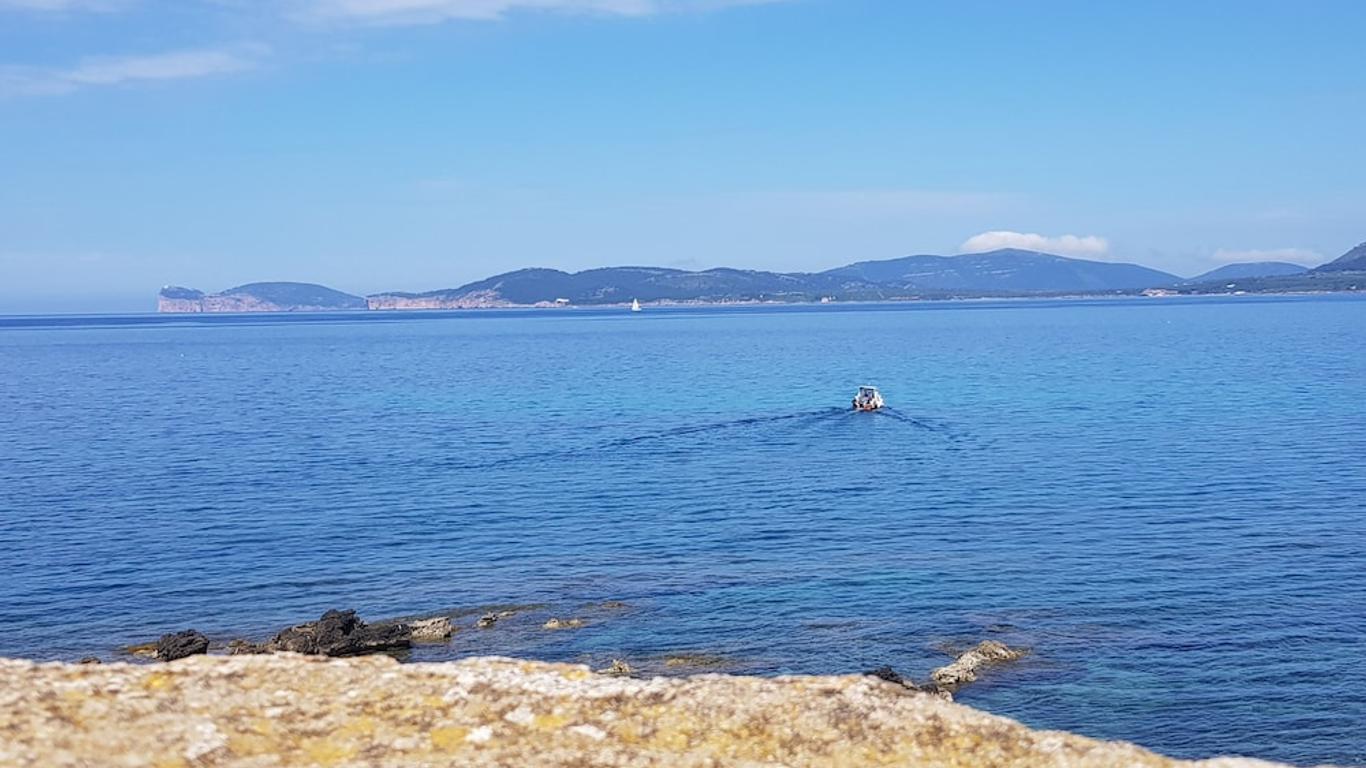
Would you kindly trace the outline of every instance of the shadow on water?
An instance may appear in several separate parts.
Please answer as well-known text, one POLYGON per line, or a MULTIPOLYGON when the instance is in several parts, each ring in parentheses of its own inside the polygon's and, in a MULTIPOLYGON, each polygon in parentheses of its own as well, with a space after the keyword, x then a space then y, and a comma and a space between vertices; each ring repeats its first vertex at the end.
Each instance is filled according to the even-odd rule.
POLYGON ((733 430, 786 423, 803 426, 814 426, 833 421, 849 418, 886 418, 919 430, 940 434, 953 439, 952 430, 944 424, 917 418, 893 409, 884 409, 870 413, 861 413, 845 408, 830 407, 792 413, 756 416, 726 421, 681 426, 655 432, 608 440, 580 447, 526 453, 478 462, 444 462, 440 465, 447 469, 466 470, 491 469, 512 463, 519 464, 584 457, 594 454, 656 442, 733 430))

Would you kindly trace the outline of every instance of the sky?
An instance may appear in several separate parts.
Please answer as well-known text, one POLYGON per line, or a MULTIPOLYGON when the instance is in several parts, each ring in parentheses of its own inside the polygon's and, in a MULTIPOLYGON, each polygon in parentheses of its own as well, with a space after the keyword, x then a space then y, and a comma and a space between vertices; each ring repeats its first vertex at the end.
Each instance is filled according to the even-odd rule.
POLYGON ((447 288, 520 267, 588 268, 618 264, 814 271, 861 260, 1017 246, 1100 260, 1137 262, 1187 277, 1236 260, 1283 260, 1314 266, 1366 240, 1366 59, 1359 55, 1366 5, 1358 0, 1099 3, 870 0, 0 0, 0 313, 146 311, 166 283, 213 291, 265 279, 318 282, 353 293, 447 288))

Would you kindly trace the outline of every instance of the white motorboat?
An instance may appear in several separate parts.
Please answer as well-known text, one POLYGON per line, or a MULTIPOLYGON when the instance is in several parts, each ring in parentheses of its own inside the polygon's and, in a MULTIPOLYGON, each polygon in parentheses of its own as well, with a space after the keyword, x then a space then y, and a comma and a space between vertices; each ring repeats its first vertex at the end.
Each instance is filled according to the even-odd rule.
POLYGON ((852 402, 853 409, 859 411, 874 411, 883 408, 885 404, 884 400, 877 388, 870 386, 860 386, 852 402))

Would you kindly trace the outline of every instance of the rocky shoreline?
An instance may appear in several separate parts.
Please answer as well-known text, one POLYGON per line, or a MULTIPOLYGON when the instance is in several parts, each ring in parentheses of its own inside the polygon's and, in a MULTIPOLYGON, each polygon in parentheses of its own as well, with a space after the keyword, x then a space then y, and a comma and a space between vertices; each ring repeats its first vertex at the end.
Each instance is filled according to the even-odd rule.
MULTIPOLYGON (((259 642, 239 638, 216 646, 199 630, 190 629, 164 634, 154 642, 124 647, 123 651, 130 656, 153 661, 168 662, 211 653, 234 656, 288 653, 336 658, 384 654, 399 657, 416 644, 449 642, 460 629, 449 613, 366 623, 353 609, 326 611, 319 619, 283 628, 269 639, 259 642)), ((975 681, 980 670, 1022 659, 1029 651, 1010 647, 996 640, 984 640, 968 650, 958 653, 950 664, 932 670, 924 681, 918 683, 886 665, 863 674, 951 701, 958 688, 975 681)), ((677 674, 726 668, 729 660, 722 656, 705 653, 681 653, 663 657, 663 671, 677 674)), ((529 606, 481 612, 469 629, 486 630, 495 629, 500 621, 544 606, 529 606)), ((582 629, 589 624, 582 618, 553 616, 539 625, 541 631, 551 632, 582 629)), ((630 677, 640 674, 630 659, 614 658, 596 672, 609 676, 630 677)), ((628 607, 619 601, 609 601, 591 606, 599 610, 618 611, 628 607)), ((82 664, 102 663, 97 657, 86 657, 82 664)))
MULTIPOLYGON (((181 767, 590 765, 595 766, 842 766, 907 765, 1035 766, 1188 766, 1128 744, 1098 741, 1066 733, 1033 731, 1021 724, 952 703, 953 693, 991 668, 1022 659, 1029 651, 984 639, 917 682, 886 666, 856 675, 761 677, 716 674, 732 660, 709 653, 681 653, 636 668, 644 659, 615 659, 599 668, 481 656, 440 663, 400 663, 413 644, 448 642, 460 632, 486 632, 515 619, 544 633, 584 629, 630 606, 611 600, 584 606, 581 614, 546 617, 547 606, 520 606, 366 622, 352 610, 329 610, 316 620, 285 627, 267 639, 214 642, 193 628, 165 634, 154 642, 124 648, 131 662, 65 664, 0 659, 0 766, 174 766, 181 767)), ((1199 764, 1226 768, 1272 765, 1233 757, 1199 764)))
POLYGON ((268 768, 292 766, 814 766, 1109 766, 1247 768, 1271 764, 1234 758, 1186 764, 1129 744, 1099 741, 1062 732, 1039 731, 871 676, 754 678, 711 674, 642 680, 597 674, 582 666, 483 657, 438 664, 401 664, 386 655, 334 658, 285 652, 263 655, 195 656, 164 664, 71 664, 0 660, 0 764, 17 768, 97 766, 161 766, 167 768, 268 768))

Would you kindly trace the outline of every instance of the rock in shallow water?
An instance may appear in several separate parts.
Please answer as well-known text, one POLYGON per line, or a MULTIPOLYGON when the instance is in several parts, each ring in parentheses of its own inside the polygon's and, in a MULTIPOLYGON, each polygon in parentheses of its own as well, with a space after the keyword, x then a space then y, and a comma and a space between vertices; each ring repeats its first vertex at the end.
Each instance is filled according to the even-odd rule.
POLYGON ((665 667, 673 668, 718 669, 730 665, 732 661, 725 657, 717 655, 704 653, 681 653, 665 657, 665 667))
POLYGON ((285 629, 265 645, 265 650, 294 652, 311 655, 342 656, 362 655, 409 648, 412 641, 412 630, 407 624, 368 625, 358 618, 354 610, 328 610, 317 622, 310 622, 285 629))
POLYGON ((209 639, 198 631, 191 629, 175 633, 164 635, 155 643, 155 657, 163 661, 172 661, 194 655, 207 654, 209 646, 209 639))
POLYGON ((951 664, 935 669, 931 674, 932 681, 943 690, 952 691, 965 683, 974 682, 977 678, 977 671, 983 667, 1017 660, 1026 655, 1027 651, 1010 648, 1002 643, 991 640, 984 640, 972 649, 961 654, 951 664))
POLYGON ((492 611, 486 613, 477 620, 475 626, 478 628, 485 629, 493 627, 498 621, 512 617, 526 610, 542 606, 528 606, 519 606, 509 609, 505 609, 494 612, 492 611))
MULTIPOLYGON (((946 766, 1159 767, 1183 765, 1128 744, 1101 742, 1065 733, 1033 731, 1017 723, 859 676, 754 678, 708 675, 694 678, 641 680, 593 675, 585 667, 498 659, 471 659, 455 663, 400 665, 388 656, 325 660, 288 654, 272 656, 198 657, 167 666, 120 664, 85 666, 0 660, 0 765, 17 768, 134 765, 211 766, 215 768, 306 766, 773 766, 946 766)), ((1208 768, 1269 764, 1232 759, 1207 762, 1208 768)))
POLYGON ((449 617, 443 616, 416 620, 410 623, 411 633, 411 639, 415 642, 443 642, 450 639, 453 633, 453 627, 449 617))
POLYGON ((867 676, 875 678, 911 689, 917 689, 916 685, 905 678, 888 665, 884 665, 865 673, 867 676))
POLYGON ((550 630, 574 629, 584 627, 584 623, 581 619, 575 618, 564 620, 557 618, 552 618, 544 623, 543 628, 550 630))
POLYGON ((234 639, 228 643, 227 648, 228 655, 238 655, 261 654, 270 652, 266 644, 256 643, 243 639, 234 639))
POLYGON ((595 670, 599 674, 610 676, 630 676, 633 671, 629 663, 621 659, 613 659, 609 665, 603 669, 595 670))

